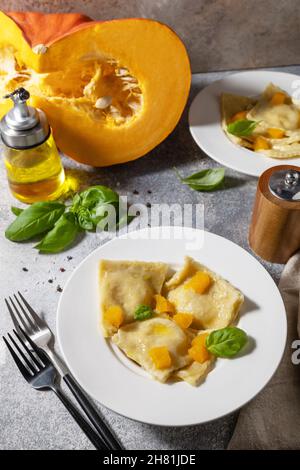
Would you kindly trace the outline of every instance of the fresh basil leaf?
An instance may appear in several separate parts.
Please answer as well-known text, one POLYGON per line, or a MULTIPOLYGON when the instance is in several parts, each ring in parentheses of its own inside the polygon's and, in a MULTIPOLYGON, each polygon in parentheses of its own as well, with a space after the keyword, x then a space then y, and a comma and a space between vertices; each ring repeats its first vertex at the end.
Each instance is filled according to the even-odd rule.
POLYGON ((211 332, 206 339, 206 346, 209 351, 216 356, 221 357, 227 357, 227 358, 235 356, 247 343, 247 334, 242 329, 235 327, 226 327, 211 332))
POLYGON ((80 193, 81 205, 90 209, 95 208, 93 207, 97 206, 101 204, 119 203, 119 197, 117 193, 109 188, 105 186, 97 185, 99 186, 93 186, 85 190, 80 193))
POLYGON ((134 313, 134 319, 140 321, 147 319, 152 317, 154 312, 153 311, 150 306, 144 305, 139 305, 136 309, 134 313))
POLYGON ((19 216, 24 210, 24 209, 13 206, 11 206, 11 211, 15 216, 19 216))
POLYGON ((106 220, 108 212, 111 213, 109 206, 112 205, 116 221, 115 222, 116 226, 118 215, 119 195, 108 187, 97 185, 99 186, 93 186, 83 191, 75 196, 70 210, 77 215, 80 226, 86 230, 100 229, 104 230, 107 225, 107 220, 106 220), (103 227, 101 227, 101 221, 103 221, 103 227))
POLYGON ((17 242, 28 240, 52 228, 65 210, 65 204, 53 201, 51 202, 38 202, 33 204, 24 210, 18 216, 6 230, 5 235, 9 240, 17 242))
POLYGON ((52 230, 49 231, 39 244, 35 246, 40 252, 45 253, 56 253, 64 250, 74 241, 80 230, 76 221, 76 217, 73 213, 69 212, 62 215, 58 220, 52 230))
POLYGON ((77 215, 77 219, 80 227, 84 230, 90 231, 94 229, 94 225, 91 216, 90 211, 86 208, 82 206, 83 207, 80 207, 76 215, 77 215))
POLYGON ((241 119, 227 125, 227 130, 229 133, 239 137, 248 136, 252 134, 258 123, 259 122, 245 119, 241 119))
POLYGON ((76 213, 76 212, 79 208, 81 204, 81 198, 78 192, 73 198, 72 202, 71 211, 75 213, 76 213))
POLYGON ((224 180, 225 172, 225 168, 219 168, 205 169, 200 171, 185 178, 181 177, 176 168, 175 169, 177 174, 183 184, 187 184, 191 189, 198 191, 210 191, 215 189, 219 187, 224 180))

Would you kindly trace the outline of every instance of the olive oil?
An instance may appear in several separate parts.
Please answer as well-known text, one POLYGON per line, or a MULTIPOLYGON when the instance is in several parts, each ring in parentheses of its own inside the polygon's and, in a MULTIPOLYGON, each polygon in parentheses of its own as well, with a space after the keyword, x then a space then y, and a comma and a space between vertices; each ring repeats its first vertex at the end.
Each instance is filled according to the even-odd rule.
POLYGON ((65 176, 58 151, 45 115, 42 111, 28 106, 26 101, 29 97, 29 93, 25 89, 21 88, 11 94, 6 96, 14 100, 14 107, 2 119, 0 127, 3 144, 3 155, 10 189, 13 195, 22 202, 29 203, 57 199, 61 194, 64 187, 65 176))
POLYGON ((65 178, 64 172, 58 152, 52 135, 44 142, 39 146, 32 148, 23 150, 14 149, 7 147, 4 148, 4 162, 6 167, 9 185, 12 193, 15 197, 23 202, 30 203, 38 201, 56 199, 61 194, 65 178))

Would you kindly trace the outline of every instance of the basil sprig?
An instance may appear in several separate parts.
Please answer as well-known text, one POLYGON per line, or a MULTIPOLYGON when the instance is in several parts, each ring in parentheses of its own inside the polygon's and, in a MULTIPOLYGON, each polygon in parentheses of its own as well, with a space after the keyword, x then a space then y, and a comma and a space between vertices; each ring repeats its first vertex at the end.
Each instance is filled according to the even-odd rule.
POLYGON ((250 136, 251 135, 258 124, 258 122, 252 120, 242 119, 233 122, 227 125, 227 130, 229 133, 238 137, 250 136))
MULTIPOLYGON (((100 185, 97 186, 93 186, 75 195, 72 206, 70 210, 76 214, 78 218, 78 222, 81 228, 85 230, 91 231, 98 227, 99 229, 104 230, 108 227, 100 223, 107 220, 110 205, 114 210, 114 214, 119 212, 119 195, 111 189, 100 185)), ((115 220, 115 224, 118 224, 118 220, 115 220)))
POLYGON ((191 175, 185 178, 181 177, 177 169, 174 168, 179 178, 182 183, 188 185, 192 189, 198 191, 211 191, 218 188, 224 180, 225 172, 225 168, 219 168, 205 169, 191 175))
POLYGON ((93 186, 75 195, 69 208, 63 202, 38 202, 23 210, 15 207, 10 208, 17 217, 6 230, 5 235, 7 239, 16 242, 26 241, 34 238, 41 234, 45 234, 44 238, 34 247, 43 253, 56 253, 62 251, 71 245, 76 239, 79 233, 83 231, 95 231, 97 228, 103 230, 107 229, 107 214, 111 205, 114 210, 114 215, 116 219, 114 225, 118 227, 120 223, 124 224, 124 215, 119 216, 119 209, 120 199, 118 194, 109 188, 104 186, 93 186))
POLYGON ((206 339, 206 348, 214 355, 220 357, 229 358, 235 356, 246 344, 248 340, 247 335, 242 329, 235 327, 226 327, 211 332, 206 339))

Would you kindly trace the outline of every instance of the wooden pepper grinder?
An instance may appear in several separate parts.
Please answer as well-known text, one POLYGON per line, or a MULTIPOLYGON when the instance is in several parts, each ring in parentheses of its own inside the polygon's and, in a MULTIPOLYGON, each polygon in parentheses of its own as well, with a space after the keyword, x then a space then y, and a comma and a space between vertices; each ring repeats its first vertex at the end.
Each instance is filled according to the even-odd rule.
POLYGON ((276 263, 286 263, 290 257, 300 248, 300 167, 289 165, 279 165, 271 168, 265 171, 259 178, 249 234, 249 244, 253 251, 262 258, 268 261, 276 263))

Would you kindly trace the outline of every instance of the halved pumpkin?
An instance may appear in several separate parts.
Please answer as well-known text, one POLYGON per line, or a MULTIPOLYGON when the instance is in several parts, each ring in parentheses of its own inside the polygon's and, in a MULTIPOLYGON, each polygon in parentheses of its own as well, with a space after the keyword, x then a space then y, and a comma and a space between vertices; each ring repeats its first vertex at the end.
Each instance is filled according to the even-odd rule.
MULTIPOLYGON (((176 125, 182 113, 188 96, 191 75, 188 55, 182 42, 169 27, 156 21, 145 19, 126 19, 97 22, 79 14, 49 14, 12 12, 6 13, 0 12, 0 92, 1 96, 21 85, 31 92, 31 104, 45 111, 52 127, 58 146, 69 156, 80 162, 94 166, 105 166, 130 161, 145 154, 166 138, 176 125)), ((12 104, 0 99, 0 117, 6 112, 12 104)))

